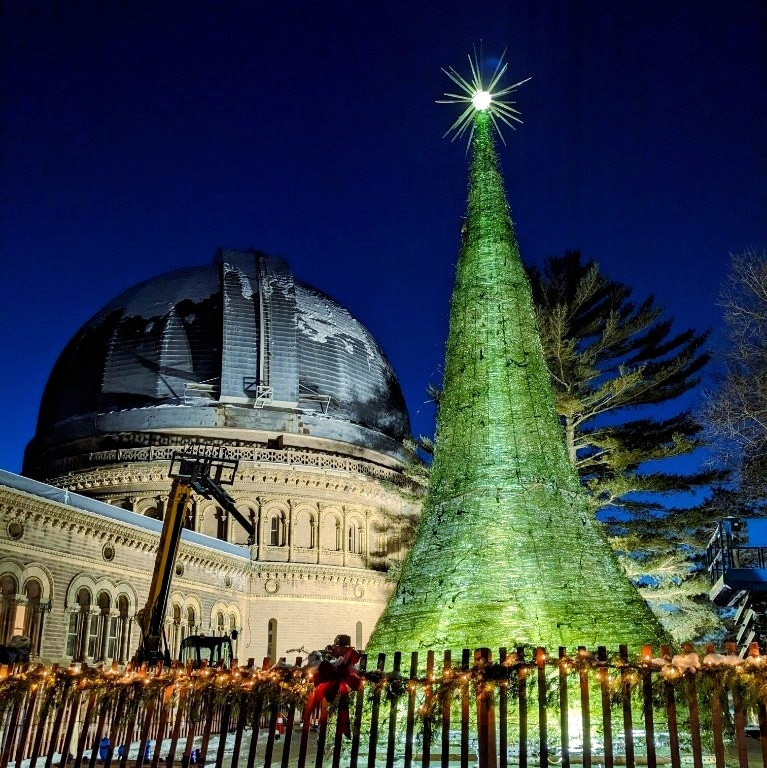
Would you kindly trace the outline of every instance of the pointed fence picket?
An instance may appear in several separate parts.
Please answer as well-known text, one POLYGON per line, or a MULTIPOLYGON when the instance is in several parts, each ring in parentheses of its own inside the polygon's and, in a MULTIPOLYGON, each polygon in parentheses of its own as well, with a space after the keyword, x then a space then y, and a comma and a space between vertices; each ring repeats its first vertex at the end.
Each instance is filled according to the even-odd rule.
POLYGON ((701 768, 708 762, 719 768, 767 768, 767 661, 754 650, 748 660, 719 656, 696 670, 689 656, 672 658, 664 648, 657 659, 645 648, 637 661, 631 662, 625 646, 614 659, 600 646, 594 654, 581 647, 572 657, 562 648, 551 658, 544 649, 499 650, 496 661, 489 649, 463 650, 458 664, 447 650, 438 663, 434 652, 402 654, 379 655, 371 671, 364 655, 356 667, 337 665, 339 688, 318 706, 309 699, 313 686, 308 667, 238 668, 233 670, 102 670, 30 666, 0 670, 0 768, 47 768, 60 765, 147 768, 198 763, 220 766, 392 768, 479 766, 483 768, 537 767, 588 768, 644 767, 701 768), (346 738, 338 707, 347 705, 350 734, 346 738), (360 685, 356 693, 343 688, 342 680, 360 685))

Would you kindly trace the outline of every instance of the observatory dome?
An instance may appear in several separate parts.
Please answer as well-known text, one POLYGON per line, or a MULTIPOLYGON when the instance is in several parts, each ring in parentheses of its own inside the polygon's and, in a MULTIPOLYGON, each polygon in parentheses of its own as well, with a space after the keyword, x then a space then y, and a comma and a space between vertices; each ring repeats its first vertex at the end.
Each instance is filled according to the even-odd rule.
POLYGON ((36 433, 26 450, 24 473, 36 478, 52 478, 67 470, 67 464, 92 452, 115 449, 129 434, 134 445, 137 433, 229 441, 280 441, 353 455, 376 454, 397 461, 410 426, 402 391, 390 364, 369 331, 336 301, 294 277, 288 263, 260 252, 219 250, 212 265, 179 269, 134 286, 111 301, 77 332, 55 363, 42 399, 36 433))

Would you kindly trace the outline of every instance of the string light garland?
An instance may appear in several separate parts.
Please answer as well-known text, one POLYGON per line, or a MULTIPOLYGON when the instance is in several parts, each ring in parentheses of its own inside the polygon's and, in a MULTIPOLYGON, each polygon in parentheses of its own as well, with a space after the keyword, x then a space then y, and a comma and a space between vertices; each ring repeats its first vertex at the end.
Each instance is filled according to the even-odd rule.
MULTIPOLYGON (((673 656, 653 657, 644 652, 631 661, 612 655, 602 659, 588 653, 524 660, 512 653, 503 662, 477 663, 466 669, 456 664, 430 676, 407 677, 398 672, 364 671, 354 664, 347 670, 353 674, 357 691, 378 690, 391 700, 427 687, 430 695, 417 711, 425 719, 469 684, 474 692, 504 689, 512 700, 517 698, 521 685, 532 687, 536 684, 533 672, 541 666, 556 677, 561 672, 577 677, 581 671, 608 682, 613 705, 639 691, 647 674, 654 673, 654 682, 671 685, 683 701, 688 694, 687 680, 696 679, 700 700, 729 691, 737 693, 745 709, 767 704, 767 658, 756 651, 744 659, 732 653, 725 655, 708 653, 702 658, 693 651, 673 656)), ((299 710, 316 698, 315 670, 307 667, 280 666, 266 670, 249 668, 189 670, 128 670, 121 672, 95 667, 50 668, 42 665, 10 673, 0 668, 0 713, 6 713, 33 692, 50 706, 62 706, 64 692, 95 692, 102 705, 122 698, 127 702, 147 704, 170 690, 176 694, 185 690, 187 706, 194 706, 194 701, 218 705, 226 703, 246 706, 249 711, 277 708, 281 712, 292 706, 299 710)), ((342 696, 354 697, 354 691, 339 689, 329 696, 319 695, 332 705, 342 696)))

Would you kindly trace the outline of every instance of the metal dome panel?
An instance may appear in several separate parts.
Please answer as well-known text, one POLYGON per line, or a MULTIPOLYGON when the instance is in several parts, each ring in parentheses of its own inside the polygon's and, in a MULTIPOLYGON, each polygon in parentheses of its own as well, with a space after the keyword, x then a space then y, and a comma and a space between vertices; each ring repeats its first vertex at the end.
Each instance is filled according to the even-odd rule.
POLYGON ((46 454, 66 444, 89 439, 91 444, 107 431, 188 430, 192 428, 282 431, 341 441, 398 454, 400 441, 409 435, 409 420, 403 396, 392 367, 367 329, 344 308, 319 290, 295 280, 287 263, 256 251, 219 251, 214 264, 178 270, 141 283, 115 298, 78 331, 57 360, 43 395, 36 434, 27 449, 24 469, 43 477, 46 454))

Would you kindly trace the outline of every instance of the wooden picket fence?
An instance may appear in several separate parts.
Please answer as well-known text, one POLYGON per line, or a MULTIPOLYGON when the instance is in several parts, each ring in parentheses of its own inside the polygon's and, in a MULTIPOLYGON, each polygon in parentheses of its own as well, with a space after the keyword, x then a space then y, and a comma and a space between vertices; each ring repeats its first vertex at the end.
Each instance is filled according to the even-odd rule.
POLYGON ((237 667, 230 669, 108 669, 31 666, 0 669, 0 768, 49 768, 53 765, 156 768, 160 765, 273 766, 357 767, 474 766, 485 768, 552 766, 598 768, 668 765, 672 768, 767 766, 767 659, 753 652, 747 660, 710 653, 702 660, 692 651, 672 657, 665 649, 656 659, 647 647, 633 660, 623 646, 617 656, 609 657, 603 648, 549 657, 543 649, 500 650, 495 661, 487 649, 464 650, 460 656, 411 653, 404 670, 402 653, 393 653, 389 669, 383 653, 371 665, 364 654, 356 665, 340 658, 324 668, 279 665, 271 668, 237 667), (327 694, 319 703, 313 693, 319 689, 327 694))

